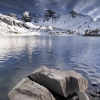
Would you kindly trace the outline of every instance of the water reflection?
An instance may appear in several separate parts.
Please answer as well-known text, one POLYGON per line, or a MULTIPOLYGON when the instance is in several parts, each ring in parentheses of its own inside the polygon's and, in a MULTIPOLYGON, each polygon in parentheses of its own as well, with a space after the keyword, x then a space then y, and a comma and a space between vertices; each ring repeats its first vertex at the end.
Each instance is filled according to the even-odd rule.
POLYGON ((89 81, 90 82, 99 82, 100 84, 100 68, 99 70, 100 63, 99 58, 100 60, 100 42, 99 38, 85 37, 78 37, 72 36, 66 37, 60 36, 62 37, 56 36, 44 36, 24 37, 19 37, 21 36, 16 37, 12 36, 14 37, 0 37, 0 100, 7 100, 7 95, 10 90, 24 77, 25 77, 35 70, 36 68, 41 66, 44 65, 48 67, 53 68, 67 70, 74 70, 85 76, 89 81))

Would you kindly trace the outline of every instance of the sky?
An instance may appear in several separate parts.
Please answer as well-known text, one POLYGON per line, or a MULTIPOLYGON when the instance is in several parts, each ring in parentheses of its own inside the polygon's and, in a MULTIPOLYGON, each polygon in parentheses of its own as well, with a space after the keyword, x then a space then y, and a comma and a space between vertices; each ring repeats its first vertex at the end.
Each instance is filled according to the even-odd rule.
POLYGON ((53 10, 58 13, 62 14, 66 14, 73 10, 77 12, 78 13, 79 13, 92 16, 93 17, 100 18, 100 0, 0 0, 0 13, 4 14, 13 13, 14 13, 21 16, 24 11, 28 11, 32 14, 38 14, 39 16, 43 16, 43 15, 45 11, 46 10, 50 9, 53 10))

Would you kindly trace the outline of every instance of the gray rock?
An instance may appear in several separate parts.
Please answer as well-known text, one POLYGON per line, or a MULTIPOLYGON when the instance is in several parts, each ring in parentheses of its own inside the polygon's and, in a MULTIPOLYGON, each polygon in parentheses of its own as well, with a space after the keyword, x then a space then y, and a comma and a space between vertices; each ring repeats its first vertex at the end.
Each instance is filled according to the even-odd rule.
POLYGON ((13 25, 13 21, 8 18, 4 18, 3 21, 4 22, 9 25, 13 25))
POLYGON ((94 97, 93 100, 100 100, 100 98, 96 97, 94 97))
POLYGON ((92 86, 98 86, 98 83, 92 83, 92 86))
POLYGON ((25 23, 23 23, 23 27, 27 29, 28 29, 32 28, 25 23))
POLYGON ((40 84, 53 91, 60 95, 65 96, 63 97, 67 97, 70 93, 72 95, 74 93, 78 93, 80 91, 85 91, 88 87, 88 83, 87 79, 84 78, 84 77, 77 73, 73 71, 64 71, 53 69, 49 69, 43 66, 44 67, 41 67, 35 71, 30 75, 29 76, 29 77, 40 84))
POLYGON ((26 22, 31 22, 31 18, 29 13, 30 12, 26 11, 22 14, 22 19, 26 22))
POLYGON ((20 22, 16 24, 20 27, 23 27, 23 23, 20 22))
POLYGON ((71 100, 78 100, 78 98, 79 97, 75 96, 70 99, 71 100))
POLYGON ((13 21, 13 25, 18 26, 16 21, 14 19, 13 21))
POLYGON ((0 16, 0 20, 5 23, 9 25, 13 25, 13 21, 9 18, 8 17, 4 17, 0 16))
POLYGON ((14 20, 13 21, 13 25, 21 27, 23 27, 23 22, 18 22, 14 20))
POLYGON ((29 13, 30 12, 26 11, 24 12, 23 13, 23 17, 25 18, 29 18, 29 13))
POLYGON ((96 93, 90 92, 90 95, 94 97, 100 97, 100 94, 96 93))
POLYGON ((33 81, 29 80, 31 79, 25 78, 16 86, 16 87, 12 89, 8 95, 9 100, 55 100, 55 99, 49 91, 44 87, 38 84, 33 81))
POLYGON ((6 24, 7 19, 4 17, 3 16, 1 21, 5 22, 6 24))
POLYGON ((94 91, 92 90, 86 90, 85 92, 86 94, 89 98, 89 100, 93 100, 93 96, 90 95, 90 92, 94 91))
POLYGON ((16 14, 10 13, 9 12, 8 16, 12 17, 16 19, 17 19, 17 18, 16 14))
POLYGON ((78 92, 78 94, 79 100, 89 100, 89 97, 83 92, 78 92))
POLYGON ((96 90, 96 93, 100 94, 100 90, 96 90))
POLYGON ((3 21, 3 17, 1 16, 0 15, 0 20, 3 21))

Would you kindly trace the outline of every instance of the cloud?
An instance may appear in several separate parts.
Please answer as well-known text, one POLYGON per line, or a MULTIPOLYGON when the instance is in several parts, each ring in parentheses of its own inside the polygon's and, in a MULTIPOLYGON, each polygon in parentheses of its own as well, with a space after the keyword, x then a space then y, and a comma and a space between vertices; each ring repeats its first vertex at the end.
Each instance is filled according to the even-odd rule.
POLYGON ((51 2, 59 1, 57 0, 37 0, 35 1, 45 5, 48 4, 53 3, 51 2))
POLYGON ((16 9, 21 10, 19 7, 13 6, 9 4, 4 3, 0 3, 0 5, 6 6, 16 9))
POLYGON ((66 1, 65 3, 64 1, 60 8, 61 9, 66 10, 66 8, 67 4, 71 1, 66 1))
POLYGON ((74 8, 75 11, 79 12, 79 13, 93 5, 97 0, 81 0, 78 2, 77 3, 74 8))
POLYGON ((28 12, 33 12, 39 14, 39 15, 43 15, 44 11, 48 9, 51 9, 57 12, 57 13, 66 14, 70 12, 72 10, 74 10, 79 13, 86 14, 93 16, 99 16, 100 14, 100 0, 0 0, 0 5, 1 7, 0 12, 3 12, 4 9, 6 12, 14 11, 12 12, 16 13, 16 12, 20 13, 26 10, 30 11, 28 12), (6 9, 8 10, 5 10, 6 9))
POLYGON ((100 15, 99 15, 94 18, 100 18, 100 15))
POLYGON ((92 16, 96 13, 100 13, 100 7, 98 7, 88 12, 88 15, 92 16))

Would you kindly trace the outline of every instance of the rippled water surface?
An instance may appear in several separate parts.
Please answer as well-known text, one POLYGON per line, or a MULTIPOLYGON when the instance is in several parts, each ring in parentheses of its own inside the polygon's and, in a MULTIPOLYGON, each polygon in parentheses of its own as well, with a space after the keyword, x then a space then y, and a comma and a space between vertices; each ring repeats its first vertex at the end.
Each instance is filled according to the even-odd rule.
MULTIPOLYGON (((37 68, 43 65, 47 66, 49 68, 53 68, 65 70, 74 70, 79 73, 85 77, 89 80, 89 83, 95 82, 100 83, 100 39, 99 37, 95 37, 67 36, 41 36, 27 37, 21 36, 23 37, 18 36, 14 36, 12 37, 0 37, 0 100, 8 100, 7 97, 8 92, 23 78, 30 74, 32 72, 37 68)), ((88 88, 92 88, 91 86, 88 88)))

